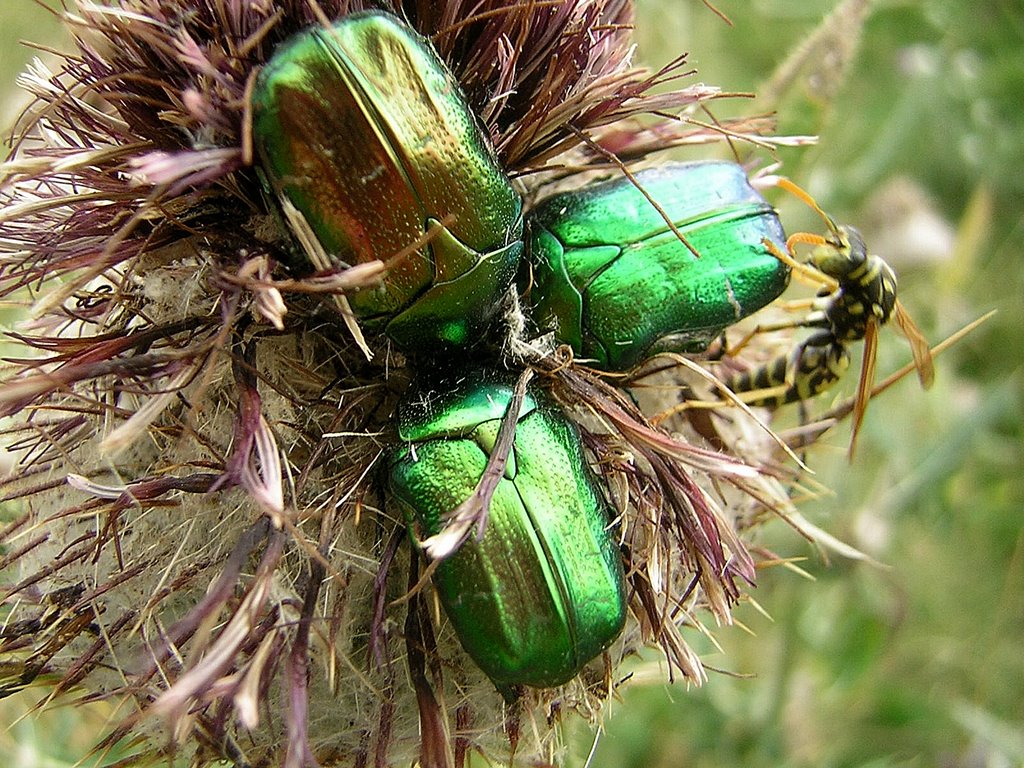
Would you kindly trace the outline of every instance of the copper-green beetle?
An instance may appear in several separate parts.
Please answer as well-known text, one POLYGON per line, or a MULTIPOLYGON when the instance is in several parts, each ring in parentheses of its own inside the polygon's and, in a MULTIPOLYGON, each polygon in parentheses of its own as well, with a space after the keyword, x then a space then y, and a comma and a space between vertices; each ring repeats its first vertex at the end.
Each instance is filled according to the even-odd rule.
POLYGON ((602 369, 626 370, 659 351, 699 351, 724 329, 775 299, 788 284, 789 270, 764 244, 765 239, 784 250, 786 238, 774 210, 750 185, 742 168, 731 162, 711 161, 667 165, 635 174, 635 182, 624 177, 583 187, 547 199, 531 213, 529 244, 535 286, 531 295, 537 324, 602 369))
POLYGON ((381 328, 397 343, 407 349, 465 346, 478 338, 512 283, 523 248, 521 199, 495 158, 493 150, 454 79, 429 42, 393 16, 379 11, 349 15, 328 28, 314 27, 281 44, 257 78, 252 99, 254 141, 261 171, 286 209, 301 216, 331 262, 350 264, 393 259, 381 286, 362 290, 349 297, 352 310, 368 325, 381 328), (391 258, 427 235, 429 243, 402 261, 391 258))
MULTIPOLYGON (((625 619, 625 582, 608 506, 587 463, 578 432, 557 407, 545 404, 540 395, 527 392, 517 419, 514 444, 492 500, 482 540, 471 538, 437 567, 432 580, 464 649, 504 693, 517 685, 552 687, 566 682, 619 635, 625 619)), ((418 542, 441 531, 448 514, 471 495, 480 479, 513 396, 510 381, 474 372, 408 399, 399 409, 398 424, 401 442, 390 458, 389 486, 391 498, 403 510, 418 542)))

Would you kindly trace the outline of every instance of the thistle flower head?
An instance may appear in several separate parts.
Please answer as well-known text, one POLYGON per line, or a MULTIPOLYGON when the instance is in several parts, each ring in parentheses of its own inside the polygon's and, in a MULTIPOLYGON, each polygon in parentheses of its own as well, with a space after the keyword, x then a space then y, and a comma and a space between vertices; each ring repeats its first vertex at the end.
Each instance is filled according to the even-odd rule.
MULTIPOLYGON (((653 402, 638 404, 608 379, 521 335, 522 318, 511 305, 501 340, 487 349, 495 365, 530 370, 576 422, 618 514, 632 617, 622 638, 572 682, 554 690, 525 690, 508 706, 437 615, 403 522, 391 515, 379 481, 383 453, 395 439, 394 410, 418 370, 382 338, 363 338, 346 311, 345 296, 378 282, 390 266, 377 262, 300 274, 288 267, 294 240, 253 165, 251 95, 256 72, 293 33, 372 7, 357 0, 117 0, 103 4, 76 0, 64 14, 76 47, 51 69, 37 61, 21 81, 35 99, 21 118, 0 190, 0 295, 24 305, 27 318, 11 338, 21 350, 4 370, 0 407, 18 467, 1 489, 20 511, 3 529, 9 613, 0 652, 15 663, 3 689, 24 687, 44 672, 57 676, 57 691, 129 697, 138 709, 107 740, 142 731, 151 735, 145 755, 187 743, 202 762, 225 758, 246 765, 460 764, 469 750, 554 764, 559 757, 558 713, 573 710, 593 719, 621 681, 617 663, 645 644, 662 646, 670 676, 701 682, 706 672, 681 630, 703 627, 702 611, 722 623, 755 576, 755 562, 742 537, 762 517, 789 509, 780 471, 767 464, 775 443, 741 418, 715 421, 689 411, 652 424, 653 402)), ((527 206, 556 188, 642 161, 657 150, 763 129, 756 121, 710 127, 688 119, 692 109, 720 95, 715 88, 687 83, 684 58, 651 72, 631 63, 632 4, 624 0, 568 0, 559 3, 409 2, 383 4, 430 41, 453 74, 527 206)), ((646 372, 644 382, 697 394, 713 389, 699 364, 692 371, 646 372)))

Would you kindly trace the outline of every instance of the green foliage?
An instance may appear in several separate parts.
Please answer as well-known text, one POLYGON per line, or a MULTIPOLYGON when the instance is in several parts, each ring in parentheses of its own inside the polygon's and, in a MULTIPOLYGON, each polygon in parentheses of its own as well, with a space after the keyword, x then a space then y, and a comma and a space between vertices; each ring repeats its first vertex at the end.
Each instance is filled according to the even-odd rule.
MULTIPOLYGON (((927 394, 908 379, 872 403, 853 466, 842 456, 848 433, 840 430, 827 441, 836 451, 816 450, 812 464, 835 496, 803 507, 812 520, 886 564, 882 567, 821 558, 780 523, 767 530, 764 544, 782 555, 807 556, 814 583, 781 569, 764 572, 754 596, 773 621, 742 607, 737 616, 756 636, 734 629, 717 633, 725 654, 707 648, 707 663, 754 679, 715 676, 699 691, 665 687, 655 670, 641 669, 649 685, 628 687, 592 759, 595 766, 848 766, 1013 765, 1022 762, 1024 706, 1019 693, 1024 671, 1018 640, 1023 630, 1024 544, 1020 513, 1024 499, 1020 329, 1024 280, 1017 264, 1024 245, 1020 196, 1024 125, 1018 94, 1024 91, 1024 10, 1011 3, 876 2, 845 78, 806 67, 778 102, 780 133, 820 133, 818 147, 780 150, 787 174, 808 188, 838 220, 864 225, 869 244, 900 228, 903 208, 885 206, 879 221, 871 221, 872 205, 895 179, 906 178, 957 236, 945 257, 926 262, 901 260, 899 251, 881 254, 900 266, 904 303, 934 342, 990 308, 999 314, 937 361, 938 380, 927 394)), ((697 4, 677 14, 675 5, 641 1, 641 51, 649 61, 661 61, 680 48, 692 50, 700 79, 734 90, 759 90, 773 68, 812 34, 830 4, 777 1, 726 9, 737 25, 731 29, 697 4), (644 26, 645 12, 659 19, 658 25, 644 26)), ((884 332, 879 367, 882 375, 908 361, 909 355, 894 333, 884 332)), ((788 227, 818 226, 797 207, 779 200, 788 227)), ((582 765, 589 743, 581 740, 575 765, 582 765)), ((749 113, 758 112, 757 101, 739 105, 749 113)))

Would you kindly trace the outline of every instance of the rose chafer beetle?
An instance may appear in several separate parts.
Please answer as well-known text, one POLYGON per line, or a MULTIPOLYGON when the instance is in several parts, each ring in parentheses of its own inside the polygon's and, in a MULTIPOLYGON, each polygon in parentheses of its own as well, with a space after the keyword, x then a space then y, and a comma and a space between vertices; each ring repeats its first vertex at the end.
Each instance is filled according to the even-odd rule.
POLYGON ((554 196, 541 203, 530 216, 529 249, 533 274, 534 317, 541 331, 553 331, 557 340, 605 370, 627 370, 660 351, 690 352, 704 349, 722 330, 777 298, 788 284, 789 268, 773 255, 764 241, 785 248, 785 235, 774 209, 751 187, 742 168, 732 162, 712 161, 668 165, 635 174, 635 181, 623 177, 554 196))
MULTIPOLYGON (((482 539, 471 537, 438 565, 432 581, 464 649, 508 698, 513 686, 554 687, 567 681, 619 636, 625 620, 625 587, 622 564, 612 532, 608 506, 587 463, 578 432, 556 406, 545 404, 539 394, 525 393, 515 426, 514 442, 492 498, 482 539)), ((500 427, 513 400, 513 387, 505 380, 473 374, 473 379, 444 385, 405 401, 398 409, 399 446, 389 460, 389 494, 405 514, 416 541, 438 534, 446 523, 446 516, 473 494, 495 445, 500 427)))
POLYGON ((455 80, 429 42, 393 16, 379 12, 350 14, 332 26, 308 29, 280 46, 257 77, 252 98, 254 142, 262 171, 294 229, 309 229, 317 248, 305 247, 314 270, 384 260, 389 270, 380 286, 358 291, 348 299, 356 315, 406 349, 464 346, 477 340, 514 280, 522 250, 522 200, 495 159, 494 152, 455 80), (427 244, 404 259, 391 258, 426 238, 427 244), (316 257, 310 250, 323 250, 327 263, 316 257))

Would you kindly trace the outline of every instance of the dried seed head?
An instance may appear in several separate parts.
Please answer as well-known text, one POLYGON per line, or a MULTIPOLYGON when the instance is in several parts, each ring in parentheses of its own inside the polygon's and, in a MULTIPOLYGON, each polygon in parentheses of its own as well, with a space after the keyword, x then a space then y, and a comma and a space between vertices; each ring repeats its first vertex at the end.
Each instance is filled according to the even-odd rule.
MULTIPOLYGON (((28 684, 41 672, 55 673, 60 692, 75 687, 133 698, 141 715, 163 715, 175 741, 197 745, 200 762, 224 758, 243 764, 445 764, 472 749, 557 763, 559 713, 574 710, 594 720, 619 681, 618 662, 643 644, 660 643, 674 672, 699 683, 706 673, 679 633, 707 608, 722 623, 754 575, 754 562, 736 531, 751 509, 785 509, 788 497, 776 478, 758 469, 775 447, 740 420, 712 424, 688 414, 661 431, 621 392, 586 370, 512 334, 495 354, 508 366, 532 365, 581 426, 599 469, 621 506, 621 531, 635 621, 606 655, 563 689, 527 692, 510 708, 466 656, 420 580, 401 522, 390 516, 376 482, 383 448, 394 438, 393 408, 416 372, 378 340, 372 361, 351 334, 344 295, 381 279, 379 263, 298 278, 285 269, 290 240, 254 172, 249 105, 253 76, 279 43, 300 29, 364 9, 365 2, 122 0, 102 5, 76 0, 65 16, 76 45, 53 72, 36 63, 21 81, 36 99, 22 117, 0 190, 0 295, 26 303, 29 317, 14 338, 23 350, 4 370, 0 414, 11 417, 4 436, 18 463, 2 490, 20 511, 4 530, 5 564, 18 569, 4 593, 10 608, 0 650, 16 672, 1 683, 5 692, 28 684)), ((388 6, 432 40, 463 88, 508 172, 532 200, 542 184, 608 167, 611 153, 630 163, 669 145, 712 140, 716 132, 684 119, 688 109, 720 94, 705 86, 658 89, 683 74, 682 58, 653 73, 630 63, 632 6, 627 0, 573 0, 555 3, 410 2, 388 6)), ((131 718, 111 738, 153 722, 131 718)), ((146 751, 161 753, 168 742, 155 733, 146 751)))

